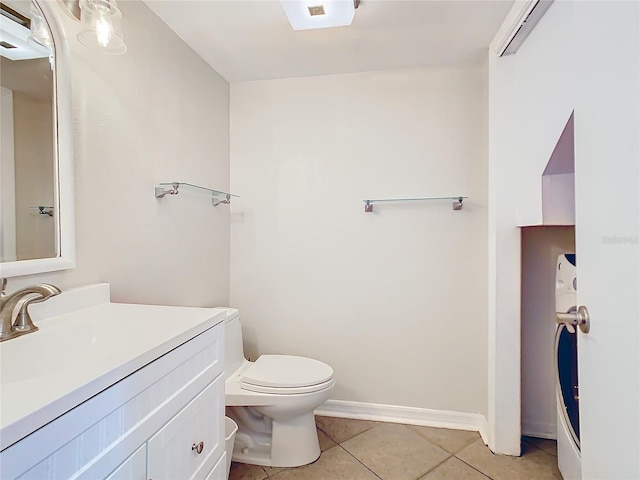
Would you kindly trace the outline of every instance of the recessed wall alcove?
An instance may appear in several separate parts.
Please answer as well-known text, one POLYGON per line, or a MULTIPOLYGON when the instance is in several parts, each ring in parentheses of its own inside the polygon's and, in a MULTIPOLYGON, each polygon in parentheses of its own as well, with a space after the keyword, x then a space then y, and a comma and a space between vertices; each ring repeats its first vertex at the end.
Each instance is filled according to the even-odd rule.
POLYGON ((565 253, 575 253, 574 117, 573 112, 568 119, 541 177, 542 199, 542 225, 522 227, 521 232, 521 416, 522 434, 542 438, 556 438, 556 415, 554 339, 556 330, 555 315, 555 269, 558 256, 565 253))
POLYGON ((544 225, 575 225, 575 183, 574 166, 575 162, 574 141, 574 117, 573 112, 567 122, 542 176, 542 216, 544 225))

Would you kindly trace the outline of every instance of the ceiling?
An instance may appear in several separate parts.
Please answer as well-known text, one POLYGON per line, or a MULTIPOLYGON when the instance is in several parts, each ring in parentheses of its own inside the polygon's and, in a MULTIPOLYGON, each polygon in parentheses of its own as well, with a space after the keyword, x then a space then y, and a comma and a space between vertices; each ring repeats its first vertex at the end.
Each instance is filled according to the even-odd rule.
POLYGON ((513 4, 513 0, 441 0, 362 0, 351 26, 293 32, 279 0, 145 0, 148 6, 208 63, 230 83, 278 78, 310 76, 425 66, 453 66, 473 64, 481 60, 494 36, 513 4))

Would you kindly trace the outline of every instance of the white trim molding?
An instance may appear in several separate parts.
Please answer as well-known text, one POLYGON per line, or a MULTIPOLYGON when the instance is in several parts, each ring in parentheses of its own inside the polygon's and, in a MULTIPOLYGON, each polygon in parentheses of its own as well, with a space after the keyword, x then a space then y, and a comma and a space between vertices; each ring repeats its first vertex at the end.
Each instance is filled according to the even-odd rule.
POLYGON ((543 15, 550 6, 553 0, 516 0, 513 6, 496 34, 489 47, 489 51, 498 56, 515 53, 543 15))
POLYGON ((328 400, 314 411, 316 415, 364 420, 368 420, 452 429, 478 431, 486 445, 487 443, 487 421, 484 415, 469 413, 411 407, 367 403, 337 400, 328 400))
POLYGON ((527 436, 547 439, 556 440, 557 436, 557 427, 556 423, 552 423, 530 422, 523 421, 522 424, 521 431, 523 436, 527 436))

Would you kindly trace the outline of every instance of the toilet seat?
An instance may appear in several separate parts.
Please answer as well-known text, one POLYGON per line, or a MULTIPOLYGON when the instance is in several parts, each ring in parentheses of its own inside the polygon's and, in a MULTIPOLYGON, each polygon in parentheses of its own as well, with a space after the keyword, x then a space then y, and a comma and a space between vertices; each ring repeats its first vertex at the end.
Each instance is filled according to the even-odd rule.
POLYGON ((242 389, 259 393, 280 394, 298 394, 318 391, 333 385, 333 369, 324 363, 310 358, 285 355, 262 355, 244 372, 240 385, 242 389))

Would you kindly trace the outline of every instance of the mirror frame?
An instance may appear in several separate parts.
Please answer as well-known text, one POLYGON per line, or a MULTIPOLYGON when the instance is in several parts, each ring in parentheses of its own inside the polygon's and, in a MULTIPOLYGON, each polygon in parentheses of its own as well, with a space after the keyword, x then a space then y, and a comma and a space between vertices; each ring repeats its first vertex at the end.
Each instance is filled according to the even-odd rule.
POLYGON ((61 10, 57 0, 32 0, 40 10, 51 31, 54 51, 53 100, 56 125, 54 137, 57 141, 55 146, 57 163, 54 176, 55 188, 54 210, 57 214, 56 242, 58 253, 57 257, 16 261, 0 263, 0 276, 4 278, 63 270, 75 268, 75 236, 74 179, 73 126, 72 116, 71 93, 70 53, 60 15, 61 10))

